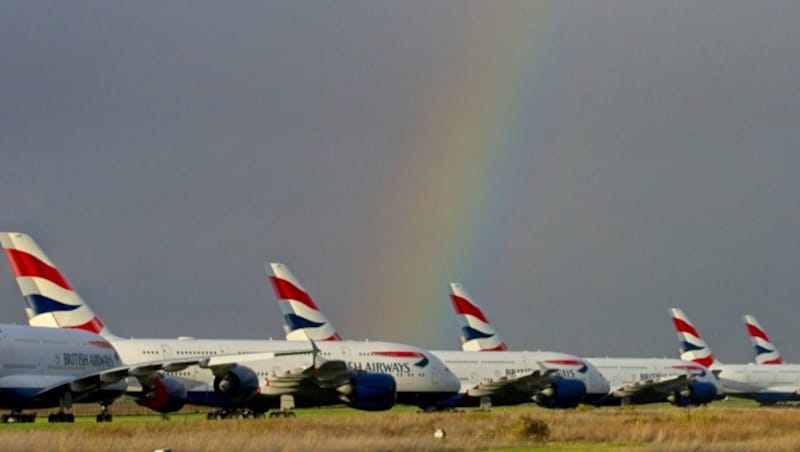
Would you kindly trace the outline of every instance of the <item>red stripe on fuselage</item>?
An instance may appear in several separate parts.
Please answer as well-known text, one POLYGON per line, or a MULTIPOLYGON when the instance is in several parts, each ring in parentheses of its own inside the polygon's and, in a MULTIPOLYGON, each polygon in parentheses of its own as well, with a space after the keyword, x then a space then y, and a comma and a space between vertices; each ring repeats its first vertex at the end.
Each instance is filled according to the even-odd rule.
POLYGON ((564 359, 562 360, 547 360, 546 362, 551 364, 576 366, 583 365, 583 361, 577 360, 564 359))
POLYGON ((784 364, 784 362, 781 358, 777 358, 775 359, 769 360, 762 363, 762 365, 775 365, 784 364))
POLYGON ((698 366, 684 365, 681 365, 677 366, 671 366, 675 369, 689 371, 702 371, 702 368, 698 366))
POLYGON ((386 356, 392 357, 407 358, 417 358, 425 356, 418 352, 408 351, 377 351, 372 353, 373 355, 386 356))
POLYGON ((450 295, 451 300, 455 309, 458 314, 467 315, 471 315, 479 319, 485 323, 489 323, 488 321, 480 309, 468 300, 457 295, 451 294, 450 295))
POLYGON ((312 309, 319 311, 319 310, 313 301, 307 293, 290 282, 283 279, 271 276, 269 278, 277 298, 283 300, 294 300, 302 303, 312 309))
POLYGON ((503 343, 501 343, 501 344, 495 347, 491 348, 483 348, 479 351, 489 351, 487 352, 496 351, 507 351, 507 346, 503 343))
POLYGON ((97 347, 109 349, 113 349, 113 346, 108 342, 104 340, 94 340, 89 342, 89 344, 90 344, 97 347))
POLYGON ((703 358, 695 358, 691 360, 694 362, 700 364, 707 368, 711 368, 712 365, 714 361, 714 357, 713 354, 703 358))
POLYGON ((16 277, 37 277, 45 279, 67 290, 72 290, 71 286, 67 282, 56 268, 52 267, 34 256, 23 251, 12 249, 5 249, 6 255, 9 262, 16 277))

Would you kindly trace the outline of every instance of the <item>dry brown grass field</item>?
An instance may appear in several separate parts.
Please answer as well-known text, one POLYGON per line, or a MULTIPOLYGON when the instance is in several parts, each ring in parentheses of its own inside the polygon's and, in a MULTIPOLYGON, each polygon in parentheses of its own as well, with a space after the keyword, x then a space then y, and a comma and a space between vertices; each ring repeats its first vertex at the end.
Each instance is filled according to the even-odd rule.
POLYGON ((49 425, 43 418, 32 425, 0 425, 0 451, 148 451, 170 447, 172 451, 263 450, 321 450, 506 449, 591 450, 600 449, 641 450, 800 450, 800 408, 763 408, 751 406, 732 406, 723 402, 706 408, 682 409, 665 406, 649 407, 603 408, 552 411, 533 407, 497 408, 487 412, 466 410, 462 412, 425 414, 402 408, 383 413, 363 413, 342 408, 322 410, 299 410, 297 419, 256 419, 207 421, 204 416, 187 414, 174 416, 167 422, 152 416, 117 416, 112 424, 95 424, 93 417, 80 418, 75 424, 49 425), (433 438, 436 428, 445 429, 445 439, 433 438))

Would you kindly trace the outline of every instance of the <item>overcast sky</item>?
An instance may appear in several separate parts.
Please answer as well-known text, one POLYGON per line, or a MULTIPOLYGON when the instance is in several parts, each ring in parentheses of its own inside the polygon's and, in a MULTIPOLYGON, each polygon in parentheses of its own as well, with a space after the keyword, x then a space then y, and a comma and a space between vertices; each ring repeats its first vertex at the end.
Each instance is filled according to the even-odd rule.
MULTIPOLYGON (((585 355, 676 356, 677 342, 666 312, 671 305, 684 308, 723 362, 751 361, 753 354, 740 316, 754 313, 790 361, 800 362, 800 195, 800 3, 793 1, 630 1, 476 2, 370 1, 203 2, 0 1, 0 229, 29 232, 113 331, 123 336, 158 337, 283 338, 282 320, 261 265, 270 260, 287 263, 345 337, 403 341, 430 348, 458 348, 458 328, 447 298, 448 282, 461 281, 485 309, 512 349, 549 349, 585 355)), ((24 323, 23 304, 9 270, 0 272, 3 322, 24 323)))

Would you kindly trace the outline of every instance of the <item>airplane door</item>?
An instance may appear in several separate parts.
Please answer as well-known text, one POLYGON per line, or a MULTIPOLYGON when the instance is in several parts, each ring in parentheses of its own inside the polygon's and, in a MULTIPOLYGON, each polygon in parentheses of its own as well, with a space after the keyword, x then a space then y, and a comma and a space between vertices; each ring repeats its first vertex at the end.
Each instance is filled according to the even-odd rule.
POLYGON ((523 354, 521 358, 521 368, 526 370, 524 371, 529 372, 531 372, 535 370, 533 364, 528 359, 527 355, 523 354))
MULTIPOLYGON (((4 363, 4 365, 12 364, 16 364, 15 355, 15 349, 10 338, 4 333, 0 331, 0 362, 4 363)), ((56 354, 55 356, 57 364, 60 364, 60 355, 56 354)))
POLYGON ((160 348, 161 348, 162 355, 162 359, 166 360, 168 359, 172 359, 173 357, 172 351, 170 346, 167 344, 161 344, 160 348))
POLYGON ((360 363, 356 364, 353 356, 352 352, 349 347, 343 346, 341 348, 342 359, 348 367, 356 367, 361 368, 360 363))

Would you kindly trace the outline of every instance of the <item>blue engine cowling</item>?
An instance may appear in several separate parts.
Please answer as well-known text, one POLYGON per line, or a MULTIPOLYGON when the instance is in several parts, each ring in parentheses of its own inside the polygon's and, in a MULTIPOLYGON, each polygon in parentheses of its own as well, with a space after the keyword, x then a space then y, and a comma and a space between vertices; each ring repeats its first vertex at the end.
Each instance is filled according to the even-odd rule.
POLYGON ((259 388, 259 382, 258 377, 254 371, 247 367, 238 365, 228 370, 223 376, 217 376, 214 381, 214 391, 224 399, 231 402, 243 402, 252 398, 257 392, 259 388))
POLYGON ((554 381, 546 388, 541 391, 534 397, 534 401, 540 406, 548 408, 573 408, 577 406, 585 396, 587 392, 585 383, 579 380, 569 379, 560 379, 554 381))
POLYGON ((159 378, 154 379, 149 387, 144 388, 141 396, 136 400, 139 405, 144 406, 160 413, 168 413, 178 411, 185 405, 187 397, 187 392, 185 387, 177 380, 168 376, 164 376, 159 378))
POLYGON ((389 410, 394 406, 396 399, 396 383, 394 378, 390 374, 368 373, 356 375, 350 378, 349 383, 339 387, 340 397, 348 406, 357 409, 369 411, 378 411, 389 410))
POLYGON ((686 388, 680 391, 676 391, 670 399, 673 404, 677 406, 704 405, 711 402, 717 398, 717 390, 714 384, 707 382, 690 382, 686 388))

